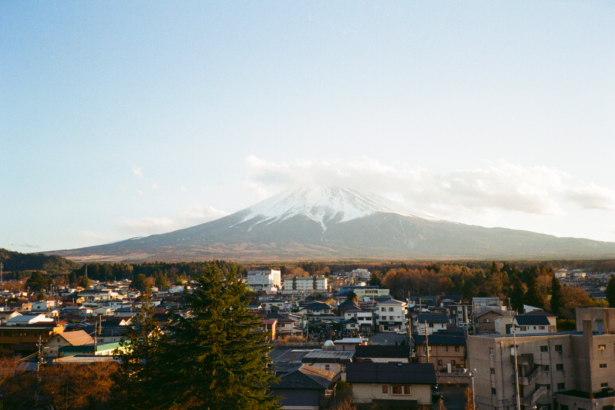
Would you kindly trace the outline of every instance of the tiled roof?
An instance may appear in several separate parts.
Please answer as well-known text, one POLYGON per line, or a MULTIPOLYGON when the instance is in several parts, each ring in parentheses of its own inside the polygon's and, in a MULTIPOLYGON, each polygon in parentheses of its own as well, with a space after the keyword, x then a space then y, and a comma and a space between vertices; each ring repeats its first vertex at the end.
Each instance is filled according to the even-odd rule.
POLYGON ((271 387, 274 389, 316 389, 320 390, 328 388, 333 382, 335 378, 335 373, 309 366, 304 365, 280 377, 279 382, 271 387))
POLYGON ((94 343, 94 340, 89 334, 82 330, 75 330, 77 331, 65 332, 61 333, 59 336, 65 339, 70 345, 74 346, 78 346, 87 344, 94 343))
POLYGON ((431 323, 449 323, 449 319, 447 315, 442 313, 428 313, 424 314, 421 314, 417 315, 417 321, 422 324, 426 323, 424 322, 431 323))
POLYGON ((421 363, 381 363, 355 362, 346 365, 347 376, 345 380, 349 383, 383 383, 406 384, 436 384, 436 377, 433 364, 421 363))
POLYGON ((380 345, 358 345, 355 349, 355 356, 358 358, 407 358, 410 356, 410 350, 409 346, 380 345))

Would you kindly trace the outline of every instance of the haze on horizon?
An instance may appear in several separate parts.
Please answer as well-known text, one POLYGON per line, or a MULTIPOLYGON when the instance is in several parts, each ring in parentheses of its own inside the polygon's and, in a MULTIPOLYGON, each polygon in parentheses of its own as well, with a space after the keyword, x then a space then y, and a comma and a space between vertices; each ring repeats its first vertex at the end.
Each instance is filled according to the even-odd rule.
POLYGON ((302 186, 351 186, 382 195, 437 218, 490 227, 494 226, 615 242, 615 182, 611 165, 615 142, 615 4, 611 2, 363 2, 245 2, 239 3, 138 1, 127 3, 4 2, 0 4, 0 247, 26 252, 84 247, 196 225, 238 211, 284 189, 302 186))

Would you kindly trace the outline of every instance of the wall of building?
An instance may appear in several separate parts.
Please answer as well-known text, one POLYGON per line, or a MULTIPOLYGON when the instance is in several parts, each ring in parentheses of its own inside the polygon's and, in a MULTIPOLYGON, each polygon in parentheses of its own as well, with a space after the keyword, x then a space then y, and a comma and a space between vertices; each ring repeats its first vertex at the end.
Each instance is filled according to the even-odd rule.
POLYGON ((353 402, 358 403, 370 403, 374 400, 400 400, 417 401, 418 404, 423 405, 431 405, 431 385, 411 385, 410 395, 393 395, 391 385, 388 385, 388 393, 382 393, 382 384, 362 383, 352 383, 353 402))

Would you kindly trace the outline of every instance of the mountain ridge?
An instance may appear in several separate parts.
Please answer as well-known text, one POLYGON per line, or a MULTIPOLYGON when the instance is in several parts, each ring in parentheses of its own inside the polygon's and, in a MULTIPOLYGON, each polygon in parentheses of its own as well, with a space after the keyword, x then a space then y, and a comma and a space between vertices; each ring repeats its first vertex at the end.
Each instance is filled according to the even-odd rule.
POLYGON ((298 260, 366 260, 441 259, 511 259, 606 258, 615 256, 615 243, 601 242, 578 238, 560 238, 550 235, 504 228, 488 228, 416 216, 411 210, 396 209, 384 198, 356 190, 341 188, 322 188, 318 190, 300 189, 281 193, 243 210, 210 222, 172 232, 80 249, 51 252, 77 261, 167 261, 217 259, 232 259, 240 261, 260 262, 298 260))

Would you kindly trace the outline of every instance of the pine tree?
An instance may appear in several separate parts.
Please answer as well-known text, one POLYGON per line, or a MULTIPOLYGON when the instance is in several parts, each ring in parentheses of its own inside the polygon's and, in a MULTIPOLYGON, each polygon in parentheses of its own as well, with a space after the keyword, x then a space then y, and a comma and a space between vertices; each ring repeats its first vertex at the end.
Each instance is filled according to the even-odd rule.
POLYGON ((606 290, 606 297, 609 304, 609 307, 615 307, 615 275, 611 275, 611 277, 608 283, 606 290))
POLYGON ((562 297, 562 290, 560 282, 554 275, 552 279, 551 292, 551 298, 550 303, 551 311, 556 317, 560 313, 562 306, 563 302, 562 297))
MULTIPOLYGON (((136 390, 147 402, 141 404, 136 400, 130 399, 132 408, 155 409, 196 408, 202 409, 255 410, 278 409, 277 398, 268 393, 269 385, 275 381, 272 369, 267 367, 269 346, 267 333, 254 331, 261 326, 260 320, 247 310, 246 286, 241 280, 237 266, 233 265, 223 271, 213 263, 205 266, 197 276, 193 293, 185 295, 192 316, 188 318, 176 317, 177 322, 167 328, 173 340, 159 340, 148 370, 144 370, 136 390)), ((137 365, 144 360, 136 360, 137 365)))
POLYGON ((78 279, 75 271, 73 271, 70 276, 69 279, 69 284, 76 284, 78 283, 78 279))
POLYGON ((133 319, 133 326, 129 327, 125 336, 125 340, 120 342, 120 349, 116 350, 115 355, 120 361, 120 368, 114 375, 116 389, 115 393, 123 408, 134 409, 156 408, 149 391, 156 388, 156 383, 160 373, 158 369, 159 357, 164 355, 165 342, 168 340, 168 336, 160 331, 158 321, 153 317, 154 313, 153 304, 151 298, 151 291, 148 290, 143 299, 143 304, 133 319))
POLYGON ((514 276, 512 280, 512 289, 510 295, 511 308, 518 312, 522 312, 525 296, 525 292, 523 284, 518 276, 514 276))
POLYGON ((525 295, 525 303, 532 306, 542 309, 544 308, 544 299, 542 295, 539 290, 537 281, 535 275, 529 275, 527 285, 528 289, 525 295))

